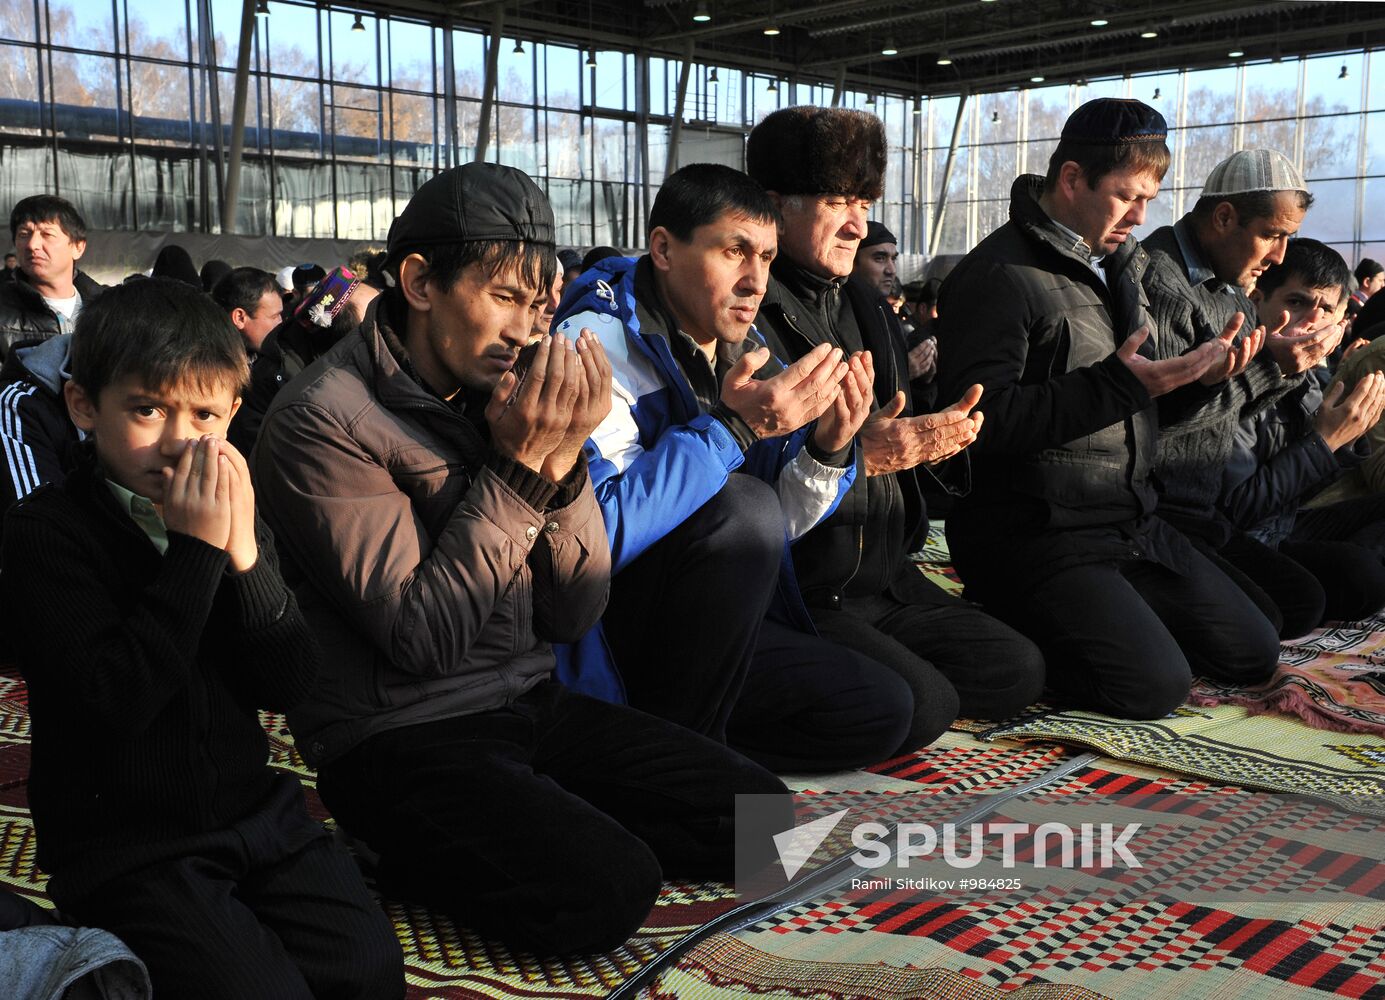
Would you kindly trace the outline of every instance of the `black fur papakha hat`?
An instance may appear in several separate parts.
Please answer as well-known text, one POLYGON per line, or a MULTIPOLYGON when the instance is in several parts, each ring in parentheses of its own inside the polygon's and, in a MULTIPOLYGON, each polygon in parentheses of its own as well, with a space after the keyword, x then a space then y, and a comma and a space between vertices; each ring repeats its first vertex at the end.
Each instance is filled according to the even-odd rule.
POLYGON ((751 132, 747 144, 747 173, 766 189, 784 195, 840 195, 876 200, 882 197, 887 154, 884 126, 879 118, 866 112, 845 109, 798 106, 778 110, 765 117, 751 132))

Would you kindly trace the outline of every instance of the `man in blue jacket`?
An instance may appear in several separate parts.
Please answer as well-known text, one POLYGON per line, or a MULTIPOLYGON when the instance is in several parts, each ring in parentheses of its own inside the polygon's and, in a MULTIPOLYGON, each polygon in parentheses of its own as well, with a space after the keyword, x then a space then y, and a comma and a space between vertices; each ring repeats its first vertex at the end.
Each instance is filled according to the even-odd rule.
MULTIPOLYGON (((745 175, 724 166, 697 163, 674 173, 663 184, 650 216, 650 253, 638 260, 611 257, 578 279, 557 316, 556 331, 573 334, 588 328, 600 337, 614 369, 614 406, 587 444, 588 463, 612 544, 613 582, 602 631, 631 704, 719 739, 774 769, 804 770, 859 766, 900 750, 914 710, 909 687, 881 664, 818 638, 798 596, 786 547, 832 511, 855 477, 853 439, 869 411, 872 359, 824 345, 787 368, 772 357, 753 325, 776 246, 777 213, 765 192, 745 175)), ((591 674, 604 664, 594 635, 574 653, 578 684, 619 698, 611 673, 591 674)))

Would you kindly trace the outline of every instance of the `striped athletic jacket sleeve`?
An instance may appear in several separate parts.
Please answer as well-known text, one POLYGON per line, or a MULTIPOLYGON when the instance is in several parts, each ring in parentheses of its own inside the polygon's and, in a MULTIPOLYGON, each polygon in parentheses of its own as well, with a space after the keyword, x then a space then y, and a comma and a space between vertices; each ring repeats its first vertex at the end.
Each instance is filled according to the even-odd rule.
POLYGON ((0 387, 0 443, 3 447, 4 474, 0 476, 0 512, 45 483, 62 481, 65 476, 64 460, 70 447, 77 439, 77 433, 68 416, 62 399, 29 379, 21 379, 0 387))

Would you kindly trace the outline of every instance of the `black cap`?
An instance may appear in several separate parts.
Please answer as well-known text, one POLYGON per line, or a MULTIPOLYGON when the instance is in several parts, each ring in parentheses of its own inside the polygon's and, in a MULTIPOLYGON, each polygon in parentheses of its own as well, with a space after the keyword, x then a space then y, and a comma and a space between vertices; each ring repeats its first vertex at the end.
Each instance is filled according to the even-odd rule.
POLYGON ((304 263, 295 267, 292 273, 292 283, 295 289, 304 288, 322 280, 326 275, 326 270, 318 263, 304 263))
POLYGON ((582 262, 582 255, 575 249, 567 248, 558 251, 557 255, 560 263, 564 271, 580 267, 582 262))
POLYGON ((387 265, 393 265, 409 252, 434 245, 499 240, 554 246, 554 213, 543 191, 521 170, 497 164, 472 162, 441 172, 420 187, 391 226, 387 243, 387 265))
POLYGON ((1141 102, 1131 99, 1099 98, 1083 104, 1070 115, 1061 132, 1061 141, 1093 145, 1122 145, 1139 142, 1164 142, 1167 136, 1167 123, 1159 111, 1141 102))
POLYGON ((897 244, 898 240, 892 232, 882 223, 872 220, 868 224, 867 234, 861 241, 858 247, 858 251, 878 244, 897 244))

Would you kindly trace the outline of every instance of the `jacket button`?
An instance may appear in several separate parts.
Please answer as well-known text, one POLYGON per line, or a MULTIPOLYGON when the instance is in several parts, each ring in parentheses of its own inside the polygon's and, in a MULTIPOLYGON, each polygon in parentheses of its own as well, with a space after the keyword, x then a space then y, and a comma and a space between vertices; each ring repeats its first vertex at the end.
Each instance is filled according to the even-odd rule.
POLYGON ((829 599, 829 605, 834 608, 839 608, 841 604, 841 596, 838 594, 832 594, 829 599))
POLYGON ((557 521, 550 521, 545 525, 545 529, 549 534, 555 533, 559 530, 560 526, 557 521))
POLYGON ((538 533, 538 529, 530 524, 525 530, 525 536, 528 541, 532 542, 536 537, 538 533))

